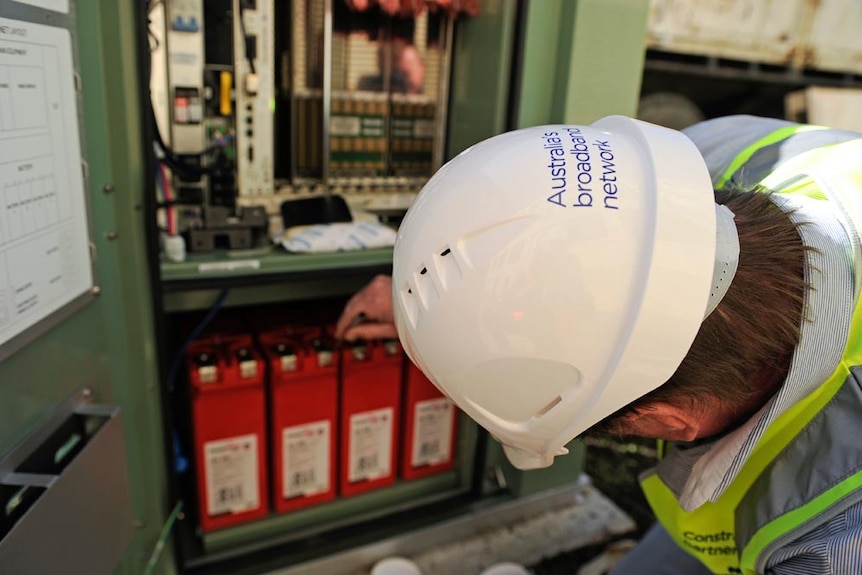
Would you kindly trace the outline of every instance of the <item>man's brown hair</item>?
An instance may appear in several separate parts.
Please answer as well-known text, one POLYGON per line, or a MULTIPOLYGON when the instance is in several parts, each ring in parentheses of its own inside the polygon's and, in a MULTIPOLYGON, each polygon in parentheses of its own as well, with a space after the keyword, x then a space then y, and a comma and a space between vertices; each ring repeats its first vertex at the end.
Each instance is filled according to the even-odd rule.
MULTIPOLYGON (((609 419, 634 410, 648 411, 650 403, 661 402, 698 408, 716 400, 730 406, 739 406, 739 418, 747 418, 755 409, 750 406, 759 399, 766 400, 777 391, 786 375, 794 348, 799 341, 806 285, 804 277, 805 251, 797 227, 786 213, 773 203, 768 192, 726 189, 715 192, 716 202, 725 205, 734 213, 740 244, 740 258, 737 272, 727 293, 713 312, 703 323, 688 353, 675 373, 665 384, 614 414, 609 419)), ((600 423, 596 429, 610 429, 600 423)))

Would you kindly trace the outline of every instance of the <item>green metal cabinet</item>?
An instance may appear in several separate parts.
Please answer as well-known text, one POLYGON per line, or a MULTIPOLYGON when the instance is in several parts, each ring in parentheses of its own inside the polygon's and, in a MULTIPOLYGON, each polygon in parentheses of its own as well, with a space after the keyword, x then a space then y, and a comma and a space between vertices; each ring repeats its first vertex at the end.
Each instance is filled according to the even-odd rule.
MULTIPOLYGON (((112 0, 86 0, 77 2, 4 2, 0 8, 0 18, 69 29, 76 65, 82 151, 93 258, 95 262, 95 284, 88 302, 0 364, 0 454, 10 453, 46 428, 69 402, 119 407, 122 425, 131 509, 127 524, 134 532, 116 571, 124 573, 144 573, 170 509, 167 490, 156 343, 153 330, 153 297, 148 264, 149 250, 142 202, 147 188, 147 140, 142 129, 139 38, 141 2, 116 2, 112 0), (37 8, 30 4, 59 7, 60 11, 37 8)), ((63 517, 68 525, 85 525, 86 509, 78 509, 79 517, 63 517)), ((53 552, 49 541, 34 542, 34 551, 48 555, 53 552)), ((98 496, 98 480, 80 495, 98 496)), ((172 570, 170 558, 161 562, 165 573, 172 570)))
MULTIPOLYGON (((161 337, 174 314, 207 310, 228 287, 227 307, 295 301, 310 297, 349 295, 376 273, 388 271, 391 253, 385 250, 348 256, 295 259, 282 255, 269 255, 253 275, 236 272, 201 277, 192 262, 184 266, 157 265, 157 246, 152 235, 150 137, 145 116, 146 2, 106 0, 68 0, 68 14, 34 6, 66 5, 66 0, 6 1, 0 8, 0 17, 71 29, 71 48, 75 56, 85 178, 95 275, 93 291, 83 304, 0 364, 0 459, 43 436, 70 405, 81 406, 76 414, 118 422, 122 460, 116 475, 127 482, 128 514, 121 517, 129 531, 116 574, 173 573, 181 569, 173 533, 183 515, 173 472, 164 377, 173 352, 161 337)), ((646 24, 646 0, 483 0, 478 17, 466 21, 457 28, 453 59, 447 156, 451 156, 479 140, 512 128, 539 123, 592 120, 608 113, 634 114, 639 86, 646 24)), ((575 478, 581 467, 582 447, 574 442, 571 455, 549 470, 521 473, 508 466, 500 450, 469 422, 463 422, 462 452, 474 458, 460 462, 472 471, 464 477, 403 487, 354 504, 348 502, 304 516, 317 524, 316 534, 342 526, 345 517, 374 519, 374 509, 388 509, 394 516, 412 505, 435 505, 447 492, 460 499, 522 496, 575 478)), ((284 540, 304 535, 289 517, 212 536, 207 543, 212 557, 232 555, 224 550, 272 547, 284 540)), ((262 571, 273 562, 244 566, 247 572, 262 571)), ((293 552, 295 561, 315 554, 305 549, 293 552)), ((390 527, 388 534, 411 528, 407 523, 390 527)), ((365 537, 385 537, 388 532, 369 530, 365 537)), ((449 515, 463 508, 452 502, 449 515)), ((44 542, 33 541, 34 548, 45 549, 44 542)))

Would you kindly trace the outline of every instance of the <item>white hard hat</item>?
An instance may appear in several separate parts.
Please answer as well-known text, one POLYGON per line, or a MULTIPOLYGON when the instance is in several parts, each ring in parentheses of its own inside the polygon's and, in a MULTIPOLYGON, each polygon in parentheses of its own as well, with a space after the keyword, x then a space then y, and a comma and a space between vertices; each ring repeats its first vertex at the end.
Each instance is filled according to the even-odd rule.
POLYGON ((393 273, 393 303, 398 333, 409 356, 441 391, 503 444, 511 463, 523 469, 546 467, 565 450, 565 444, 597 422, 664 383, 677 369, 694 339, 708 306, 712 308, 727 287, 712 290, 716 245, 716 211, 710 177, 698 149, 680 132, 614 115, 589 126, 550 125, 523 129, 496 136, 473 146, 443 166, 426 184, 401 223, 395 247, 393 273))

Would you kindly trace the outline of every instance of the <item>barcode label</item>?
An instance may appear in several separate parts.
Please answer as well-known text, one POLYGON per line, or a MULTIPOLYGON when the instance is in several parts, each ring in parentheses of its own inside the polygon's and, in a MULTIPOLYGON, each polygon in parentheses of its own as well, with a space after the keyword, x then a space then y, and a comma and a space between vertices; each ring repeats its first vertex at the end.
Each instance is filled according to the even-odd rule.
POLYGON ((392 408, 383 409, 355 414, 350 417, 350 433, 348 481, 353 482, 378 479, 391 474, 391 461, 394 423, 394 412, 392 408))
POLYGON ((282 429, 283 457, 283 480, 282 493, 284 498, 305 497, 328 491, 330 487, 330 461, 331 425, 329 419, 311 423, 282 429))
POLYGON ((417 402, 414 409, 414 429, 412 441, 412 449, 411 466, 416 467, 438 464, 448 462, 451 458, 452 425, 454 414, 454 406, 448 398, 439 398, 417 402))
POLYGON ((229 513, 236 513, 257 508, 259 504, 258 481, 258 437, 253 434, 204 443, 205 468, 207 489, 207 514, 213 516, 229 513))

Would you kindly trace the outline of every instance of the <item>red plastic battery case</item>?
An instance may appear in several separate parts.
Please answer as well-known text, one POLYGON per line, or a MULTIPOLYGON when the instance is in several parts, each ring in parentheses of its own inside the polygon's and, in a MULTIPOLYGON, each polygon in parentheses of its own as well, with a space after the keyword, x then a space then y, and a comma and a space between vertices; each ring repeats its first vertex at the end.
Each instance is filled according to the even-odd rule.
POLYGON ((404 410, 403 417, 405 421, 401 465, 401 475, 404 479, 411 480, 447 471, 453 468, 455 445, 457 412, 452 401, 445 397, 415 365, 407 360, 404 410))
POLYGON ((268 489, 264 365, 249 336, 215 336, 193 342, 187 350, 187 363, 190 381, 193 436, 197 474, 200 524, 202 531, 208 531, 233 526, 265 517, 268 513, 266 498, 268 489))
POLYGON ((287 512, 333 500, 336 494, 336 455, 338 412, 338 386, 337 361, 331 340, 320 329, 303 332, 300 328, 268 332, 260 335, 260 343, 268 364, 270 411, 270 435, 273 448, 272 470, 273 482, 273 506, 278 513, 287 512))
POLYGON ((396 465, 399 443, 401 392, 402 356, 400 345, 394 341, 359 344, 344 348, 341 353, 342 387, 340 424, 341 428, 340 471, 339 491, 342 496, 350 496, 393 484, 396 478, 396 465))

